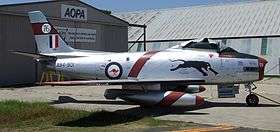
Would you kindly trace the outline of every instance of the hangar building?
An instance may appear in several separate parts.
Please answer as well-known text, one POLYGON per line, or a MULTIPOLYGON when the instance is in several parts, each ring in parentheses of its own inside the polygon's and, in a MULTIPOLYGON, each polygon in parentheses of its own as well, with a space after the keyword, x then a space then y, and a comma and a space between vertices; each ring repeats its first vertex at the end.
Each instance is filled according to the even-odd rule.
MULTIPOLYGON (((267 66, 265 74, 268 75, 280 75, 280 70, 279 66, 280 48, 280 1, 268 0, 269 1, 248 2, 232 3, 228 4, 214 5, 198 6, 167 9, 162 9, 142 11, 115 13, 116 16, 132 24, 143 24, 147 25, 146 37, 147 43, 146 45, 148 50, 158 50, 167 48, 191 39, 207 37, 220 41, 226 45, 234 48, 241 52, 262 56, 268 60, 269 62, 267 66)), ((129 45, 136 43, 131 49, 130 51, 136 51, 143 50, 143 41, 141 37, 140 41, 136 41, 143 32, 141 29, 137 28, 129 27, 128 32, 129 45)))
POLYGON ((17 55, 13 55, 7 51, 14 50, 36 53, 36 48, 34 39, 32 35, 32 30, 27 16, 27 12, 37 10, 41 10, 58 30, 63 38, 72 46, 75 48, 105 51, 114 51, 118 52, 123 51, 127 51, 128 47, 127 45, 128 41, 128 23, 118 18, 108 14, 108 12, 97 9, 85 3, 78 0, 61 0, 57 1, 49 1, 29 3, 20 4, 4 5, 0 5, 0 86, 28 83, 34 83, 39 79, 41 74, 39 65, 31 59, 17 55))

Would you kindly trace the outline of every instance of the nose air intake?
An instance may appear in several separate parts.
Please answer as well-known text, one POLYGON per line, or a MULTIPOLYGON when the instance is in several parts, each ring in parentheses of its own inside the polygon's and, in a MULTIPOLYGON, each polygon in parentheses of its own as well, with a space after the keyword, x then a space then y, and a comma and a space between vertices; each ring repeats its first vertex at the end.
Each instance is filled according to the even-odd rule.
POLYGON ((265 77, 264 76, 265 65, 269 62, 263 58, 259 57, 258 59, 259 65, 259 80, 261 80, 265 77))

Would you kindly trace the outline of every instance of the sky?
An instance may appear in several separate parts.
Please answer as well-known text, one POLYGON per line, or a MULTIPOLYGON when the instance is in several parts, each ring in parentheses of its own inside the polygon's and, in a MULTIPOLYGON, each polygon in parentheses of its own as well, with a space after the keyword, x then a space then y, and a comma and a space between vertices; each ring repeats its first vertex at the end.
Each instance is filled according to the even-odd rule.
MULTIPOLYGON (((192 6, 203 5, 207 5, 212 4, 210 5, 229 3, 237 2, 242 1, 247 1, 245 0, 81 0, 97 8, 102 9, 109 10, 113 12, 124 12, 142 10, 157 9, 170 8, 181 7, 192 6)), ((21 3, 39 1, 45 1, 43 0, 0 0, 0 5, 8 4, 21 3)))

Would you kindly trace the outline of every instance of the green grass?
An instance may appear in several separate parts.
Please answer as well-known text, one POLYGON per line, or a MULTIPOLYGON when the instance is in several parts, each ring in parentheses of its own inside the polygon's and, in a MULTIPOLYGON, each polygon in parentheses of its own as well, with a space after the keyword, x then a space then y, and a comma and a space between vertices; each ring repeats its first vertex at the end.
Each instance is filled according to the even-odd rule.
POLYGON ((91 112, 76 110, 64 109, 56 108, 51 106, 47 103, 36 102, 32 103, 31 103, 12 100, 8 101, 4 101, 0 102, 0 131, 63 131, 61 130, 68 131, 129 131, 136 130, 140 131, 149 130, 175 130, 185 128, 202 126, 197 124, 181 122, 157 120, 152 117, 140 115, 132 114, 128 114, 125 112, 113 112, 101 111, 91 112))
POLYGON ((3 126, 10 127, 31 126, 39 126, 43 124, 54 125, 58 123, 65 122, 88 116, 91 113, 84 111, 80 111, 64 109, 58 109, 48 105, 47 103, 41 103, 39 102, 31 103, 16 101, 12 100, 14 101, 6 101, 0 102, 0 126, 3 127, 3 126))

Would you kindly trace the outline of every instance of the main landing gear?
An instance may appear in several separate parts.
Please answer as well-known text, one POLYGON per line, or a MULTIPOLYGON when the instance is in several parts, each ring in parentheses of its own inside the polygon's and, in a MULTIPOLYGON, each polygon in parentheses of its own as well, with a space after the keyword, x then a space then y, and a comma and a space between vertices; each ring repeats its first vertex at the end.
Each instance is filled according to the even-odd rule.
POLYGON ((247 92, 248 90, 249 94, 248 96, 247 94, 246 101, 247 105, 250 106, 257 106, 259 103, 259 99, 257 95, 252 92, 254 90, 257 88, 253 83, 247 83, 249 84, 245 84, 245 88, 247 92))

